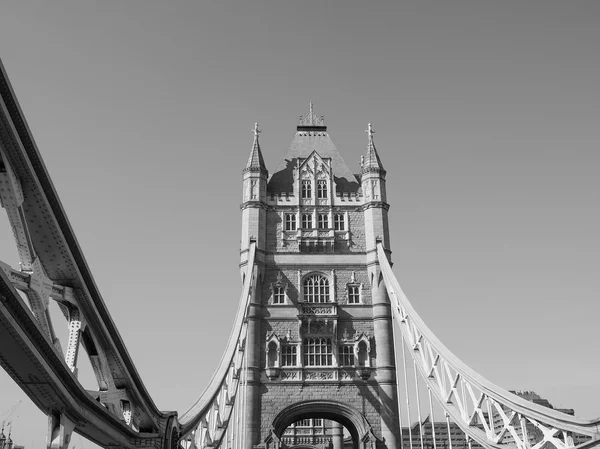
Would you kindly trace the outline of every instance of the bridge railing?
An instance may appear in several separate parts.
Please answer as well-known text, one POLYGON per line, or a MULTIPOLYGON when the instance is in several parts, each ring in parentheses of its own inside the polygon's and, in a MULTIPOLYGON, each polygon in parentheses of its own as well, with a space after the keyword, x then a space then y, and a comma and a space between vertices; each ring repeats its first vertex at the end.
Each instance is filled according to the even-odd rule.
POLYGON ((244 437, 245 417, 243 410, 245 396, 244 392, 245 370, 247 363, 245 356, 245 348, 247 329, 246 315, 248 310, 251 290, 255 277, 255 243, 251 242, 249 249, 242 291, 233 327, 224 353, 217 369, 207 387, 198 399, 179 419, 181 426, 180 444, 186 449, 213 447, 218 448, 224 443, 230 448, 240 447, 244 437))
MULTIPOLYGON (((470 446, 472 441, 486 448, 504 448, 511 446, 521 449, 549 449, 586 448, 600 445, 600 420, 584 420, 534 403, 495 385, 466 365, 443 344, 426 325, 414 309, 401 288, 392 270, 383 245, 379 243, 377 249, 381 271, 387 289, 396 323, 394 329, 400 331, 402 341, 401 350, 403 356, 396 369, 404 371, 404 382, 408 382, 406 362, 412 360, 417 385, 412 398, 417 400, 418 422, 422 422, 420 402, 427 404, 427 398, 419 400, 418 382, 424 382, 432 414, 434 409, 431 400, 431 394, 443 410, 447 420, 455 422, 463 431, 470 446)), ((407 413, 410 421, 409 389, 406 384, 399 392, 405 396, 407 413)), ((412 449, 412 435, 410 441, 412 449)))

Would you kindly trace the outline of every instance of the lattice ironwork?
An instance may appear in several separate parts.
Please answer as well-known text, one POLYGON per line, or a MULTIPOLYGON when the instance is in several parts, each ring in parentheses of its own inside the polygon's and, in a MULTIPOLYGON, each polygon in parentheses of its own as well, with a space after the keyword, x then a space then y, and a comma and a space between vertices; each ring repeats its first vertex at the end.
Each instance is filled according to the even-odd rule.
POLYGON ((180 417, 181 428, 181 446, 185 449, 200 449, 216 447, 236 447, 244 436, 245 418, 244 412, 245 388, 247 361, 245 357, 245 348, 247 329, 247 323, 246 316, 249 303, 251 289, 256 276, 254 262, 256 245, 252 242, 249 249, 243 288, 233 329, 226 350, 216 371, 209 385, 193 406, 180 417))
POLYGON ((519 449, 551 449, 587 448, 600 445, 600 420, 583 420, 528 401, 493 384, 460 361, 429 329, 416 312, 406 297, 393 273, 383 246, 379 242, 377 251, 381 269, 392 306, 398 329, 422 380, 449 417, 460 426, 467 436, 484 447, 493 448, 515 446, 519 449))

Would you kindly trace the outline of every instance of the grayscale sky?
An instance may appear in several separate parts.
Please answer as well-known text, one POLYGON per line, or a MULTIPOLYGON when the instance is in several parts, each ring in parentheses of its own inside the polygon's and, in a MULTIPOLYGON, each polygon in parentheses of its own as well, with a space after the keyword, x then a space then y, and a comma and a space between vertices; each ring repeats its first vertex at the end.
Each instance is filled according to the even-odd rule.
MULTIPOLYGON (((387 171, 394 269, 407 294, 428 325, 455 354, 481 374, 506 389, 533 389, 556 406, 574 408, 578 417, 600 417, 600 359, 598 355, 600 220, 598 171, 600 159, 600 2, 539 0, 339 1, 38 1, 4 0, 0 7, 0 55, 90 267, 136 366, 160 409, 184 412, 204 389, 224 349, 240 294, 239 263, 241 172, 251 147, 254 121, 263 129, 260 140, 268 168, 275 169, 293 137, 298 116, 307 112, 309 100, 325 118, 331 137, 354 171, 366 147, 365 126, 372 121, 376 145, 387 171)), ((31 449, 45 447, 46 419, 0 369, 0 414, 23 398, 13 423, 13 439, 31 449)), ((16 249, 4 214, 0 214, 0 259, 17 266, 16 249)), ((86 388, 97 388, 83 353, 80 378, 86 388)), ((66 337, 66 322, 55 324, 66 337)))

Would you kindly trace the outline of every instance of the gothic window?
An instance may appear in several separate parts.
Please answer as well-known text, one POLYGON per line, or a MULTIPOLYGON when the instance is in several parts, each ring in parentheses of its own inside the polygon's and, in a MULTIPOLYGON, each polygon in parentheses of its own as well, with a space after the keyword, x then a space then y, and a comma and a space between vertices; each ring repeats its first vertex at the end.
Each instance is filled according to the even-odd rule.
POLYGON ((285 230, 288 231, 292 231, 296 230, 296 215, 294 214, 285 214, 285 230))
POLYGON ((304 291, 304 301, 308 302, 319 303, 329 302, 329 284, 328 279, 321 275, 315 274, 305 278, 303 283, 304 291))
POLYGON ((326 214, 319 214, 318 217, 318 228, 321 229, 328 229, 328 215, 326 214))
POLYGON ((277 367, 277 345, 275 342, 271 341, 268 345, 267 360, 267 364, 268 368, 277 367))
POLYGON ((282 345, 282 366, 297 366, 297 346, 293 345, 282 345))
POLYGON ((339 346, 339 361, 340 366, 354 366, 354 349, 352 346, 348 346, 344 345, 345 346, 339 346))
POLYGON ((376 192, 377 192, 377 180, 372 180, 373 198, 374 199, 378 199, 379 197, 376 192))
POLYGON ((322 199, 328 198, 327 197, 327 181, 325 180, 319 180, 317 186, 317 198, 322 199))
POLYGON ((302 228, 305 229, 312 229, 312 214, 302 214, 302 228))
POLYGON ((331 338, 321 338, 318 337, 314 338, 304 338, 304 366, 331 366, 333 362, 332 342, 331 338))
POLYGON ((351 304, 356 304, 360 303, 360 286, 358 285, 349 285, 347 286, 348 296, 348 303, 351 304))
POLYGON ((304 199, 310 199, 312 196, 312 188, 311 181, 309 180, 304 180, 302 181, 301 192, 301 198, 304 199))
POLYGON ((252 180, 251 183, 251 199, 256 199, 257 197, 257 182, 256 180, 252 180))
POLYGON ((334 229, 337 231, 344 231, 345 229, 345 215, 343 214, 335 214, 334 217, 334 229))
POLYGON ((357 354, 358 352, 358 365, 362 367, 367 366, 369 366, 368 361, 368 354, 366 342, 362 341, 358 343, 357 354))
POLYGON ((273 304, 284 304, 285 302, 285 290, 283 286, 274 286, 273 289, 273 304))

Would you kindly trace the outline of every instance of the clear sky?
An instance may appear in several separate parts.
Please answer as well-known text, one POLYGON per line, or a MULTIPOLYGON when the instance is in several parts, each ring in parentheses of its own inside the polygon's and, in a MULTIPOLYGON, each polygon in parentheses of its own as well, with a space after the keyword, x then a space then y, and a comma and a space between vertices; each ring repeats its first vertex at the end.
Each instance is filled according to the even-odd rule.
MULTIPOLYGON (((394 271, 419 313, 445 344, 470 366, 503 388, 534 390, 558 407, 571 407, 583 418, 600 417, 600 361, 598 354, 600 220, 598 175, 600 130, 600 2, 539 0, 339 1, 52 1, 3 0, 0 15, 0 55, 72 225, 105 300, 138 369, 159 409, 183 412, 205 388, 224 348, 240 293, 239 264, 241 173, 251 147, 254 121, 263 129, 260 142, 268 168, 273 172, 293 138, 298 116, 307 112, 309 100, 325 118, 330 136, 355 172, 366 147, 366 123, 374 123, 376 146, 387 170, 394 271)), ((0 414, 22 399, 12 430, 15 441, 37 449, 45 447, 46 419, 0 369, 0 414)), ((16 249, 4 214, 0 214, 0 259, 17 266, 16 249)), ((80 378, 87 388, 97 388, 83 353, 80 378)), ((55 318, 55 325, 66 337, 66 323, 55 318)))

